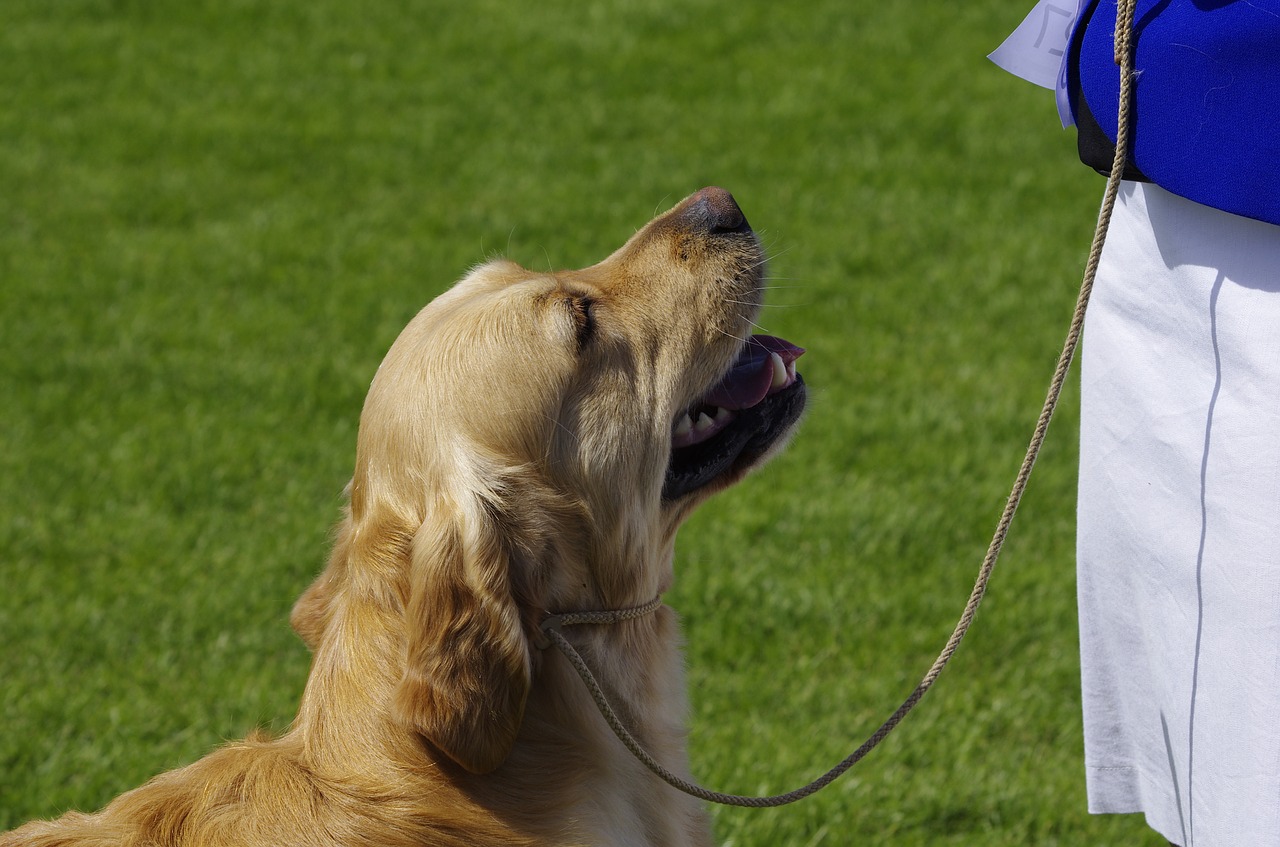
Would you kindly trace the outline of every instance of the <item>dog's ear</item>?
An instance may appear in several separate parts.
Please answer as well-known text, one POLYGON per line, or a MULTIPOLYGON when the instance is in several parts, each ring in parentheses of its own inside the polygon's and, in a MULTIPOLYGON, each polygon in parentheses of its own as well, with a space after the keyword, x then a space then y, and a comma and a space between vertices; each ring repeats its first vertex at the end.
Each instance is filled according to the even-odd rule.
POLYGON ((531 649, 513 593, 512 576, 514 549, 505 535, 497 506, 479 497, 465 508, 436 509, 415 535, 411 552, 410 593, 406 606, 407 648, 405 669, 396 694, 396 707, 400 718, 461 767, 472 773, 488 773, 505 761, 520 727, 531 678, 531 649))
POLYGON ((291 612, 290 625, 313 653, 319 644, 333 616, 333 599, 337 588, 336 583, 341 579, 350 555, 354 535, 352 518, 347 513, 339 526, 335 544, 326 568, 303 593, 296 602, 291 612))
POLYGON ((333 573, 332 566, 319 575, 297 600, 290 614, 290 624, 309 650, 315 651, 332 616, 331 607, 333 573))

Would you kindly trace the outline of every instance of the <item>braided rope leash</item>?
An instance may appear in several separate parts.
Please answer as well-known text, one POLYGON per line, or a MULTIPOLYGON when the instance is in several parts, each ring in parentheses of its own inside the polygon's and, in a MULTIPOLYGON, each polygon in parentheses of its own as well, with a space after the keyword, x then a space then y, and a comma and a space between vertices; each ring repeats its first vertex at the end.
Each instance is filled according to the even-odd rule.
POLYGON ((676 789, 703 800, 724 805, 757 808, 777 807, 803 799, 832 783, 883 741, 931 688, 956 651, 973 622, 1040 451, 1076 351, 1126 161, 1130 132, 1130 107, 1134 74, 1133 29, 1135 0, 1118 0, 1114 58, 1121 71, 1117 136, 1113 163, 1070 327, 1026 453, 980 569, 977 580, 960 619, 938 657, 908 698, 859 748, 822 776, 802 787, 783 794, 761 797, 736 795, 707 790, 671 772, 649 754, 622 723, 583 658, 560 631, 563 627, 584 624, 610 624, 651 614, 661 606, 661 597, 637 608, 615 611, 571 613, 549 617, 542 625, 542 633, 556 646, 579 674, 609 726, 630 752, 656 775, 676 789))
POLYGON ((554 641, 562 627, 580 625, 603 625, 614 624, 646 616, 655 612, 662 604, 661 596, 642 606, 620 610, 575 612, 547 616, 539 626, 543 634, 554 641))

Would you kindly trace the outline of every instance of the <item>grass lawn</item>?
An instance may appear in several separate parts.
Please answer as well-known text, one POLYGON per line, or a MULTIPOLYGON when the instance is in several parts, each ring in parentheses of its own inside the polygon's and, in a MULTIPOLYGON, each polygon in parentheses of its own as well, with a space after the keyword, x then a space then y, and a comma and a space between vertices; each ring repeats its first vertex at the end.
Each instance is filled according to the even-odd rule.
MULTIPOLYGON (((475 262, 497 252, 534 267, 576 267, 599 260, 656 212, 707 183, 731 189, 775 257, 764 329, 803 344, 812 411, 788 454, 738 489, 707 506, 683 532, 673 605, 686 621, 695 774, 712 788, 743 793, 785 791, 816 776, 860 743, 915 685, 955 622, 1015 472, 1065 330, 1103 183, 1075 161, 1073 135, 1058 128, 1050 94, 1003 74, 984 59, 1033 3, 921 0, 714 3, 676 0, 352 4, 326 0, 57 0, 6 0, 0 7, 0 644, 0 829, 71 808, 96 809, 116 794, 256 727, 287 727, 307 672, 308 654, 287 626, 288 608, 322 565, 351 464, 361 399, 383 353, 411 314, 475 262)), ((827 792, 783 810, 717 810, 718 837, 730 845, 1159 845, 1138 819, 1088 817, 1084 804, 1073 564, 1076 393, 1070 388, 974 632, 934 691, 891 739, 827 792)))

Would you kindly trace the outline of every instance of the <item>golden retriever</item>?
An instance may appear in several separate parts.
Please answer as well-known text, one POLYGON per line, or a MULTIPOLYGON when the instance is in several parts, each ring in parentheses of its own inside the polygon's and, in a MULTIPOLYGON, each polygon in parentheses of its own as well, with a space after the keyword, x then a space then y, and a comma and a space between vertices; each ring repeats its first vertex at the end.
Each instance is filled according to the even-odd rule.
MULTIPOLYGON (((651 776, 615 739, 563 655, 539 648, 539 623, 552 613, 630 608, 649 602, 671 587, 675 531, 699 502, 736 481, 784 442, 802 412, 806 390, 793 365, 802 350, 778 338, 750 335, 761 304, 764 255, 741 210, 726 191, 708 187, 651 222, 602 263, 579 271, 539 274, 502 260, 483 264, 420 312, 395 341, 374 378, 362 414, 349 500, 327 568, 296 603, 290 622, 315 655, 297 716, 287 734, 232 743, 188 766, 159 776, 91 815, 75 813, 0 835, 0 845, 377 845, 664 845, 707 845, 712 839, 705 808, 651 776)), ((567 632, 636 736, 661 762, 686 775, 686 711, 676 615, 664 605, 656 613, 615 625, 578 627, 567 632)))

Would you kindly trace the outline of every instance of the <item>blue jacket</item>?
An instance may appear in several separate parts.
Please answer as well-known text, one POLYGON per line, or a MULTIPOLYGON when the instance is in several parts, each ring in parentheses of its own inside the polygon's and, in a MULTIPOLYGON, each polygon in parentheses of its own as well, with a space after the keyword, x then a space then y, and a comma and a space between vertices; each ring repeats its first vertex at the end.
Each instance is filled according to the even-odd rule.
MULTIPOLYGON (((1136 40, 1132 162, 1144 177, 1173 193, 1221 210, 1280 225, 1280 0, 1138 0, 1135 21, 1136 40)), ((1081 100, 1106 137, 1115 144, 1120 69, 1112 59, 1116 0, 1095 0, 1076 26, 1069 74, 1073 111, 1084 132, 1087 119, 1081 122, 1081 100)))

